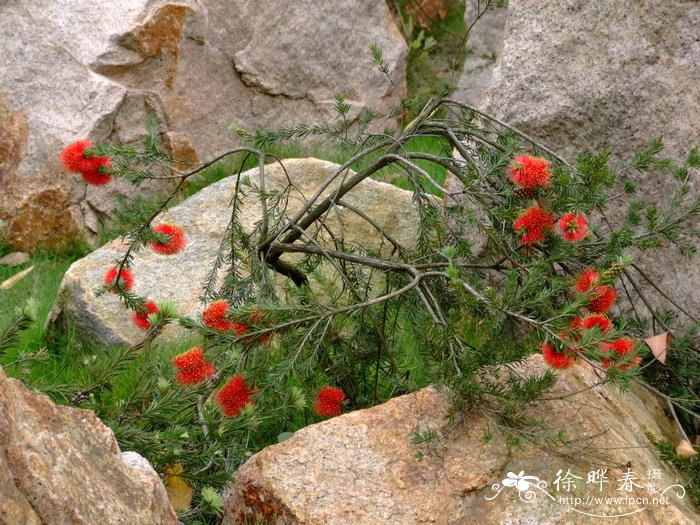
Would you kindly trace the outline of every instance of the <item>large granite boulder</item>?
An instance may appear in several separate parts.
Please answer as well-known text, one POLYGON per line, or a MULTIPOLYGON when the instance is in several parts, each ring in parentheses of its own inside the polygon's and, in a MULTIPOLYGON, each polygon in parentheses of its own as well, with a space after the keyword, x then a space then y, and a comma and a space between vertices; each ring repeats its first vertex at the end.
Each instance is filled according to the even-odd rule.
POLYGON ((484 8, 487 3, 476 0, 466 0, 464 23, 469 32, 466 44, 467 54, 460 77, 453 96, 458 100, 473 106, 478 106, 482 96, 492 83, 492 76, 496 61, 503 48, 503 34, 508 12, 506 7, 497 7, 484 8))
MULTIPOLYGON (((127 143, 138 140, 143 134, 145 113, 155 113, 175 155, 191 159, 213 155, 238 139, 228 128, 232 122, 245 129, 333 121, 334 94, 342 92, 353 105, 352 119, 365 107, 372 107, 384 116, 398 102, 405 88, 406 46, 384 2, 335 0, 321 2, 274 0, 259 3, 240 0, 128 0, 101 5, 81 0, 0 2, 0 55, 7 57, 0 71, 0 219, 7 220, 9 241, 26 250, 41 244, 57 244, 69 237, 83 234, 92 239, 109 216, 118 194, 134 194, 134 188, 121 181, 104 188, 86 187, 80 178, 62 171, 57 159, 61 147, 78 139, 127 143), (392 80, 377 70, 368 47, 376 42, 391 70, 392 80)), ((157 191, 158 186, 143 186, 141 192, 157 191)))
POLYGON ((163 484, 148 462, 133 452, 121 453, 113 434, 91 411, 54 405, 47 397, 33 393, 16 380, 7 378, 0 367, 0 525, 178 525, 178 520, 170 504, 163 484))
MULTIPOLYGON (((671 423, 663 414, 664 403, 636 387, 624 395, 608 385, 590 387, 598 381, 595 372, 584 364, 562 372, 553 392, 531 409, 531 415, 541 417, 545 412, 551 429, 562 429, 568 445, 553 443, 541 448, 526 438, 523 448, 508 449, 500 429, 477 410, 462 423, 448 424, 445 417, 449 406, 446 396, 431 388, 393 399, 386 404, 348 414, 301 429, 285 441, 260 451, 240 468, 226 496, 225 525, 262 521, 282 525, 454 525, 553 524, 557 523, 598 524, 606 521, 603 513, 630 524, 674 525, 699 523, 700 514, 680 487, 665 491, 666 503, 652 503, 652 498, 680 481, 677 473, 661 460, 644 436, 642 426, 661 438, 676 439, 671 423), (439 437, 446 428, 447 435, 439 438, 432 450, 412 443, 414 433, 434 430, 439 437), (635 475, 631 492, 619 489, 628 471, 635 475), (602 485, 590 482, 587 473, 605 469, 602 485), (526 478, 515 485, 518 476, 533 476, 548 485, 535 485, 536 479, 526 478), (592 498, 620 498, 608 504, 592 498), (624 498, 648 498, 628 504, 624 498), (575 485, 566 490, 566 479, 573 479, 575 485), (424 453, 422 459, 416 459, 416 452, 424 453)), ((523 364, 524 373, 540 373, 547 367, 540 356, 534 356, 523 364)))
MULTIPOLYGON (((153 222, 173 222, 185 228, 188 240, 186 249, 176 255, 161 255, 147 249, 136 253, 132 267, 135 277, 134 292, 157 302, 167 300, 175 302, 182 314, 196 316, 203 310, 199 298, 225 232, 231 211, 230 205, 237 185, 237 176, 231 176, 207 187, 168 211, 153 222)), ((121 240, 115 240, 73 264, 66 273, 60 286, 56 300, 47 320, 47 331, 64 330, 96 343, 133 344, 143 338, 143 332, 132 323, 129 313, 114 294, 105 294, 96 298, 95 291, 102 283, 105 272, 124 254, 127 247, 121 240)), ((367 179, 343 197, 343 203, 360 210, 402 245, 411 247, 419 222, 417 210, 412 202, 412 193, 388 184, 367 179)), ((284 168, 276 163, 265 166, 265 186, 267 192, 282 192, 294 184, 286 205, 287 216, 292 216, 303 204, 340 166, 330 162, 310 158, 283 160, 284 168)), ((328 216, 326 225, 347 242, 378 250, 382 246, 381 236, 370 224, 348 208, 338 205, 328 216)), ((239 209, 239 217, 245 230, 251 233, 262 216, 261 200, 249 189, 239 209)), ((255 168, 242 174, 243 179, 255 185, 259 184, 259 171, 255 168)), ((183 330, 175 325, 167 327, 161 337, 167 340, 178 336, 183 330)), ((323 194, 328 194, 339 185, 337 179, 323 194)))
MULTIPOLYGON (((661 138, 671 156, 683 156, 700 143, 700 41, 697 36, 700 25, 700 2, 684 0, 623 2, 615 0, 592 2, 584 0, 510 0, 502 54, 494 70, 492 84, 483 97, 481 109, 513 125, 571 160, 578 154, 608 148, 620 159, 628 160, 655 138, 661 138)), ((677 250, 669 249, 662 253, 636 254, 635 258, 654 281, 690 313, 700 312, 700 264, 687 262, 677 250)), ((670 175, 632 173, 627 176, 639 186, 636 198, 652 203, 662 203, 677 183, 670 175)), ((664 307, 674 308, 648 286, 643 288, 645 295, 664 307)), ((609 218, 614 222, 619 220, 624 207, 610 207, 609 218)), ((700 188, 695 183, 695 195, 700 188)))

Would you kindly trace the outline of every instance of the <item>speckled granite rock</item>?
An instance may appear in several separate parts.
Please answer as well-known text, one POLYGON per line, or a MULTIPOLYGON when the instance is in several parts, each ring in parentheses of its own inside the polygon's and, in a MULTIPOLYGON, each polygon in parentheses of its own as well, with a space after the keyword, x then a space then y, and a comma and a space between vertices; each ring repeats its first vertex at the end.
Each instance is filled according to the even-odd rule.
MULTIPOLYGON (((97 142, 133 142, 142 138, 146 112, 160 116, 162 132, 179 132, 175 152, 207 158, 238 140, 229 129, 231 122, 248 129, 330 121, 334 116, 334 95, 342 92, 353 105, 352 119, 366 106, 386 115, 405 91, 406 46, 385 3, 372 0, 328 0, 320 3, 312 0, 251 2, 247 0, 125 0, 110 3, 109 9, 96 9, 94 3, 83 0, 19 0, 0 3, 0 54, 9 57, 0 69, 0 218, 8 221, 7 236, 18 248, 31 249, 40 244, 55 244, 78 234, 94 240, 103 221, 108 220, 118 194, 135 195, 136 189, 121 180, 106 187, 86 187, 79 176, 66 174, 56 160, 62 146, 85 137, 97 142), (368 47, 376 42, 392 72, 392 82, 377 70, 368 47)), ((157 191, 161 185, 142 185, 138 193, 157 191)))
MULTIPOLYGON (((582 0, 510 0, 502 54, 494 70, 492 84, 482 99, 481 109, 513 125, 570 159, 579 154, 607 148, 620 158, 629 160, 653 139, 661 137, 671 156, 684 156, 700 143, 700 42, 697 36, 700 25, 700 3, 692 0, 636 1, 609 0, 597 2, 582 0)), ((695 261, 689 263, 675 248, 635 256, 636 261, 666 293, 692 313, 700 312, 700 265, 695 261)), ((631 173, 626 175, 639 186, 636 197, 655 205, 664 201, 677 183, 671 175, 631 173)), ((674 308, 647 285, 643 293, 664 308, 674 308)), ((611 205, 608 216, 613 222, 619 219, 623 209, 611 205)), ((697 196, 700 186, 696 181, 693 194, 697 196)), ((645 310, 640 301, 636 308, 645 310)))
MULTIPOLYGON (((171 209, 155 222, 173 222, 182 226, 187 234, 188 242, 186 250, 174 255, 160 255, 147 249, 136 253, 132 267, 135 275, 134 292, 157 301, 170 300, 176 303, 183 314, 196 316, 202 309, 199 296, 224 234, 230 215, 230 204, 235 190, 237 177, 231 176, 207 187, 171 209)), ((129 313, 112 293, 96 297, 94 290, 101 285, 105 273, 126 250, 126 246, 118 240, 106 245, 73 264, 66 273, 47 321, 47 331, 75 329, 76 335, 96 343, 136 343, 144 334, 132 324, 129 313)), ((417 211, 412 203, 412 193, 388 184, 366 179, 343 198, 344 203, 360 209, 402 244, 411 246, 419 221, 417 211)), ((277 164, 269 164, 265 170, 267 191, 282 191, 292 182, 294 187, 287 205, 287 215, 293 214, 339 166, 329 162, 311 158, 284 160, 285 171, 277 164)), ((348 241, 376 249, 381 246, 380 237, 376 230, 348 208, 336 206, 337 213, 330 214, 327 223, 336 233, 348 241)), ((246 231, 250 232, 262 216, 261 203, 254 193, 250 191, 240 206, 239 216, 246 231)), ((172 325, 167 327, 161 337, 165 339, 177 337, 183 330, 172 325)), ((258 172, 257 167, 243 174, 243 178, 257 184, 258 172)), ((326 193, 335 188, 335 183, 326 193)))
MULTIPOLYGON (((603 518, 584 514, 621 514, 637 510, 622 521, 633 524, 695 524, 700 517, 687 495, 680 499, 667 492, 668 504, 645 505, 565 503, 559 497, 649 496, 643 480, 649 469, 658 469, 662 490, 676 482, 678 474, 661 461, 642 433, 641 425, 658 436, 676 440, 670 421, 664 416, 662 403, 645 391, 634 389, 625 395, 607 386, 588 387, 598 380, 594 372, 580 363, 562 373, 549 398, 562 397, 583 389, 580 394, 553 401, 542 401, 532 408, 532 416, 541 417, 545 412, 551 429, 563 429, 572 445, 541 449, 526 443, 522 449, 508 450, 498 429, 477 411, 439 443, 434 452, 417 461, 411 438, 416 431, 444 428, 448 400, 433 388, 402 396, 374 408, 357 411, 301 429, 283 443, 265 448, 240 468, 226 498, 225 525, 245 523, 245 519, 261 518, 277 525, 413 525, 426 524, 447 525, 546 524, 569 523, 597 525, 603 518), (515 477, 521 472, 547 482, 553 500, 533 485, 531 503, 519 498, 531 497, 512 486, 515 477), (557 491, 553 484, 559 468, 581 477, 571 492, 557 491), (631 493, 617 491, 627 467, 636 473, 638 485, 631 493), (608 481, 599 493, 597 485, 586 485, 588 472, 606 468, 608 481), (510 486, 503 486, 502 480, 511 478, 510 486)), ((533 356, 520 368, 524 374, 541 373, 546 367, 540 356, 533 356)))
POLYGON ((477 0, 466 0, 464 23, 467 28, 471 27, 466 44, 468 51, 460 78, 453 97, 460 101, 474 106, 478 106, 482 96, 492 82, 492 76, 495 63, 503 48, 504 28, 508 13, 506 8, 491 8, 477 20, 479 8, 483 11, 485 3, 477 0))
POLYGON ((7 378, 0 367, 0 525, 175 525, 179 524, 160 479, 144 458, 132 452, 121 454, 113 434, 91 411, 59 406, 44 396, 31 392, 18 381, 7 378))

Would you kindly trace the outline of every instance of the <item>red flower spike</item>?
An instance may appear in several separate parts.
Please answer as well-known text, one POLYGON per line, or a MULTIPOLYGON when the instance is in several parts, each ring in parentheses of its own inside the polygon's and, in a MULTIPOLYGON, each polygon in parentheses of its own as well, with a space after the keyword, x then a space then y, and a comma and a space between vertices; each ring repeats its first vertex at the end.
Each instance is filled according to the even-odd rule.
MULTIPOLYGON (((104 185, 108 183, 112 180, 112 176, 108 173, 104 173, 100 172, 99 167, 88 170, 81 172, 81 176, 86 183, 93 185, 104 185)), ((102 165, 108 168, 112 166, 110 161, 104 157, 104 162, 102 165)))
POLYGON ((229 380, 227 384, 216 394, 216 401, 226 417, 236 417, 247 404, 252 403, 252 391, 245 383, 241 374, 237 374, 229 380))
POLYGON ((180 226, 172 224, 160 224, 153 227, 153 231, 162 234, 166 235, 170 238, 164 243, 152 242, 149 243, 151 248, 158 253, 167 255, 171 255, 182 251, 186 245, 186 238, 184 230, 180 226))
MULTIPOLYGON (((132 288, 134 281, 133 273, 127 268, 123 268, 120 277, 120 283, 122 291, 127 291, 132 288)), ((116 293, 115 286, 116 288, 116 280, 118 272, 118 268, 112 268, 107 271, 104 277, 104 285, 112 290, 111 291, 116 293)))
POLYGON ((333 417, 341 414, 342 410, 341 402, 346 398, 344 392, 339 388, 325 386, 321 388, 318 394, 314 409, 319 416, 324 417, 333 417))
POLYGON ((626 355, 636 345, 636 341, 626 338, 620 338, 612 343, 607 343, 601 346, 601 351, 614 351, 621 356, 626 355))
POLYGON ((68 145, 60 153, 59 158, 66 170, 77 173, 90 171, 96 168, 94 160, 94 157, 87 158, 85 154, 85 149, 93 147, 94 143, 88 140, 84 140, 82 141, 78 141, 68 145))
POLYGON ((151 328, 150 322, 148 318, 149 314, 154 314, 158 312, 158 308, 154 301, 149 300, 144 304, 144 308, 148 311, 144 312, 134 311, 131 315, 133 323, 139 328, 143 330, 147 330, 151 328))
POLYGON ((602 315, 590 315, 580 320, 579 327, 583 330, 589 330, 598 327, 602 333, 608 332, 612 327, 612 322, 606 317, 602 315))
POLYGON ((557 223, 557 229, 564 240, 574 243, 578 242, 587 236, 589 232, 588 228, 589 224, 586 218, 582 215, 576 215, 573 213, 566 213, 557 223))
MULTIPOLYGON (((615 351, 620 357, 624 358, 636 345, 636 341, 628 338, 620 338, 612 343, 606 343, 601 346, 601 351, 606 352, 615 351)), ((618 368, 623 371, 628 370, 633 366, 638 366, 641 362, 641 356, 634 356, 632 359, 632 365, 619 365, 618 368)), ((606 357, 603 362, 603 367, 607 369, 611 366, 612 360, 606 357)))
POLYGON ((527 155, 514 157, 513 164, 508 171, 513 182, 526 189, 533 189, 539 186, 544 187, 548 186, 551 175, 548 170, 550 162, 544 159, 527 155))
POLYGON ((591 311, 598 314, 604 314, 609 311, 617 299, 617 295, 615 291, 612 287, 606 285, 596 286, 595 291, 588 308, 591 311))
POLYGON ((577 277, 575 284, 575 289, 582 293, 585 293, 592 289, 594 286, 598 284, 600 278, 600 274, 596 271, 589 268, 584 270, 582 274, 577 277))
POLYGON ((570 367, 575 362, 575 355, 569 351, 559 352, 554 349, 554 347, 546 342, 543 342, 541 349, 544 360, 552 367, 558 369, 565 369, 570 367))
POLYGON ((88 184, 99 185, 105 184, 111 181, 111 175, 107 173, 100 173, 100 167, 105 166, 109 168, 111 164, 108 158, 104 157, 91 157, 86 155, 85 150, 94 146, 91 141, 86 140, 75 142, 65 147, 60 153, 59 158, 64 167, 69 171, 79 173, 88 184))
MULTIPOLYGON (((271 339, 272 335, 269 331, 265 333, 256 335, 245 338, 241 341, 245 344, 249 344, 258 343, 262 344, 266 343, 271 339)), ((256 329, 262 328, 266 324, 264 321, 265 312, 251 312, 248 317, 248 321, 254 325, 255 325, 256 329)), ((234 328, 239 335, 248 331, 250 327, 244 324, 238 324, 234 328)))
POLYGON ((241 335, 247 332, 249 328, 247 325, 235 322, 231 324, 231 330, 235 331, 237 335, 241 335))
POLYGON ((213 302, 204 309, 202 317, 205 325, 216 330, 227 331, 235 328, 236 324, 226 320, 226 316, 230 313, 230 308, 229 303, 225 300, 218 300, 213 302))
POLYGON ((554 216, 548 213, 538 205, 534 205, 526 210, 523 214, 514 221, 513 228, 522 235, 521 239, 521 243, 527 245, 543 240, 544 234, 552 229, 554 222, 554 216))
POLYGON ((185 385, 190 384, 195 384, 205 380, 212 376, 216 372, 215 368, 204 359, 203 355, 203 351, 201 347, 194 347, 189 350, 175 357, 172 362, 178 368, 178 372, 176 376, 176 381, 181 384, 185 385))

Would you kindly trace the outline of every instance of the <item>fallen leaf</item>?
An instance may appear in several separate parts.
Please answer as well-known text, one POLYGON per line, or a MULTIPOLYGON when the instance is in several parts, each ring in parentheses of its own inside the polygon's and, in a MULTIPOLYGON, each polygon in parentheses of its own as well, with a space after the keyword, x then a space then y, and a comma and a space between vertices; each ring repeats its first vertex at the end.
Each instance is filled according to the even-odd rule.
POLYGON ((279 434, 277 438, 278 443, 280 443, 292 437, 293 436, 293 432, 283 432, 279 434))
POLYGON ((654 356, 663 364, 665 364, 667 350, 670 346, 670 335, 666 332, 647 338, 644 340, 651 350, 654 356))
POLYGON ((694 448, 689 442, 685 440, 681 440, 676 448, 676 452, 681 456, 685 458, 691 458, 697 455, 698 453, 694 448))
POLYGON ((167 468, 164 473, 166 490, 171 504, 173 508, 176 512, 182 512, 186 511, 190 508, 192 499, 193 489, 187 482, 182 475, 184 471, 182 465, 178 463, 167 468))
POLYGON ((33 266, 30 267, 14 275, 3 282, 0 286, 0 290, 7 290, 11 288, 29 274, 33 270, 33 266))

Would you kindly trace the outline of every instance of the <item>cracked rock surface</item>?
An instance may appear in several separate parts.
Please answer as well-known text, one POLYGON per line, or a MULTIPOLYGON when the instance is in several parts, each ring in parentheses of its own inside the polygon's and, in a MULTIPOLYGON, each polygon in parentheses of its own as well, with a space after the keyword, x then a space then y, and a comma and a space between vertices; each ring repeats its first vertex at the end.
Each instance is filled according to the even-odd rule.
MULTIPOLYGON (((118 195, 134 196, 137 190, 121 180, 104 187, 86 187, 79 176, 64 172, 56 159, 62 146, 85 137, 96 142, 134 142, 142 137, 146 112, 159 116, 163 133, 177 133, 178 140, 168 140, 175 154, 204 159, 236 144, 237 136, 228 129, 232 122, 245 129, 329 122, 333 117, 334 95, 342 92, 353 105, 352 118, 367 106, 385 116, 405 90, 406 46, 384 2, 354 0, 250 2, 246 0, 122 0, 100 10, 85 0, 22 0, 0 3, 0 53, 5 59, 0 72, 0 219, 6 220, 9 240, 20 249, 31 249, 41 244, 58 245, 63 239, 83 235, 94 241, 102 223, 108 221, 118 195), (377 70, 368 48, 371 43, 377 43, 392 71, 392 82, 377 70)), ((137 192, 142 195, 163 189, 162 185, 143 185, 137 192)))

